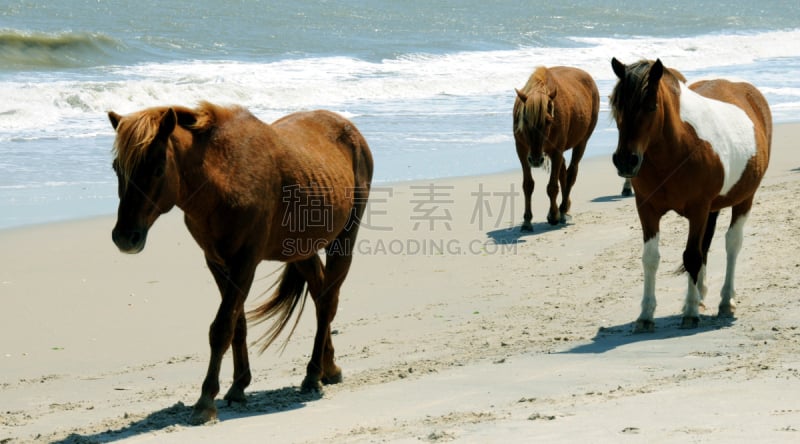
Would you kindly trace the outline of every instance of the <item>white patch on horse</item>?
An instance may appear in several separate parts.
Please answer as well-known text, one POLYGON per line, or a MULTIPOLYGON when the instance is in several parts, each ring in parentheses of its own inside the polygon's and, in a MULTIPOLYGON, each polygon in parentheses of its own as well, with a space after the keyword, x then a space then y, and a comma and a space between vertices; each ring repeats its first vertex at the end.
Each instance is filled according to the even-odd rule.
POLYGON ((700 139, 707 141, 718 156, 722 164, 724 173, 724 180, 720 195, 726 195, 740 179, 748 162, 756 153, 756 143, 754 127, 753 123, 743 110, 734 105, 702 96, 681 83, 680 109, 681 119, 692 126, 700 139))

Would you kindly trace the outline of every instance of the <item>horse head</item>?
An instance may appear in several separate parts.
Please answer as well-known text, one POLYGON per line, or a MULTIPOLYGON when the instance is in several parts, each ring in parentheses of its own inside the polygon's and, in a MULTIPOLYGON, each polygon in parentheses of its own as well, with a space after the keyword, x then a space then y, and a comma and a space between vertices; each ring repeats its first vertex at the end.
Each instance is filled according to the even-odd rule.
POLYGON ((114 143, 115 158, 112 165, 118 179, 118 194, 120 199, 116 224, 112 232, 112 240, 121 251, 127 253, 137 253, 144 249, 148 231, 157 218, 171 209, 176 204, 177 188, 177 175, 173 157, 171 136, 175 128, 178 117, 172 108, 147 110, 128 116, 121 116, 111 111, 107 114, 117 134, 114 143))
POLYGON ((544 146, 548 142, 555 111, 555 98, 558 92, 554 87, 549 90, 541 89, 525 93, 515 88, 519 104, 515 121, 515 138, 518 144, 522 143, 528 147, 528 161, 532 167, 540 167, 545 161, 544 146))
POLYGON ((619 132, 618 145, 612 157, 613 162, 620 176, 626 178, 636 177, 641 167, 651 136, 658 133, 659 125, 663 120, 663 107, 659 107, 659 84, 665 69, 659 58, 655 62, 643 60, 627 66, 613 57, 611 64, 618 81, 610 97, 612 115, 616 122, 619 132))

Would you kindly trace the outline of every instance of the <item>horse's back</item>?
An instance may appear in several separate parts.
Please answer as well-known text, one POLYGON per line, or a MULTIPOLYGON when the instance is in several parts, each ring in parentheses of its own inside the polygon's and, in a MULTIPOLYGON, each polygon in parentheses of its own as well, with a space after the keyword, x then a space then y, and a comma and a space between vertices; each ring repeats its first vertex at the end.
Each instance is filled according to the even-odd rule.
POLYGON ((283 117, 276 121, 271 125, 282 142, 282 148, 287 150, 286 156, 297 156, 312 163, 320 163, 320 168, 335 169, 334 164, 345 162, 352 165, 356 187, 366 178, 367 182, 372 179, 373 163, 371 152, 367 143, 363 136, 353 123, 339 114, 325 110, 313 110, 293 113, 283 117))
MULTIPOLYGON (((714 101, 726 103, 740 109, 751 123, 748 140, 741 140, 737 146, 713 147, 724 163, 725 178, 721 192, 711 205, 715 208, 727 207, 751 198, 767 169, 770 157, 772 133, 772 118, 768 103, 762 93, 754 85, 744 82, 733 82, 723 79, 697 81, 688 87, 699 95, 714 101), (745 148, 751 146, 753 151, 745 148)), ((730 140, 737 140, 732 136, 740 131, 733 127, 738 120, 732 114, 716 118, 726 120, 720 124, 720 128, 726 128, 730 140)), ((701 131, 696 127, 699 136, 701 131)), ((744 128, 745 123, 739 125, 744 128)), ((741 120, 746 120, 743 115, 741 120)))
POLYGON ((728 103, 736 106, 743 110, 754 124, 757 138, 762 137, 766 147, 767 152, 769 152, 772 136, 772 117, 768 102, 761 92, 752 84, 745 82, 733 82, 723 79, 716 79, 712 80, 702 80, 689 85, 690 89, 705 97, 728 103))
MULTIPOLYGON (((596 125, 599 113, 600 103, 599 93, 596 83, 590 74, 582 69, 566 66, 549 67, 550 73, 556 81, 558 88, 556 99, 557 109, 560 101, 562 112, 568 112, 568 118, 563 122, 567 128, 569 138, 588 139, 596 125)), ((567 142, 570 146, 578 141, 567 142)))
POLYGON ((559 83, 565 83, 572 86, 574 88, 582 88, 584 91, 596 94, 599 102, 599 95, 595 81, 589 73, 579 68, 568 66, 555 66, 548 69, 551 74, 556 78, 559 83))

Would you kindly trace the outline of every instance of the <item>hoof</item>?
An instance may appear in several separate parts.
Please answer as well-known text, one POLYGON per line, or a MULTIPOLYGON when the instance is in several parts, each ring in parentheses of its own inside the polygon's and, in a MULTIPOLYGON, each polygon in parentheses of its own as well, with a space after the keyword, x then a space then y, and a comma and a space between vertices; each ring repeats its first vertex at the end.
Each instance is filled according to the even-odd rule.
POLYGON ((533 232, 533 227, 530 221, 524 221, 520 229, 521 232, 533 232))
POLYGON ((631 189, 629 188, 623 188, 621 195, 624 197, 629 197, 633 195, 633 193, 631 189))
POLYGON ((718 314, 718 318, 722 318, 729 319, 734 318, 735 310, 735 306, 731 305, 720 305, 719 308, 718 314))
POLYGON ((211 422, 217 421, 217 410, 215 406, 207 407, 201 407, 195 406, 195 407, 189 420, 189 424, 194 425, 200 425, 205 424, 211 422))
POLYGON ((680 328, 683 329, 694 329, 698 328, 699 324, 699 317, 691 316, 684 316, 681 323, 680 328))
POLYGON ((547 218, 548 223, 551 225, 558 225, 561 220, 561 219, 560 215, 548 215, 547 218))
POLYGON ((559 221, 562 224, 566 224, 572 221, 572 216, 565 213, 562 213, 560 218, 559 221))
POLYGON ((301 385, 300 389, 302 393, 310 393, 315 392, 322 393, 322 384, 320 379, 308 376, 306 376, 303 381, 301 385))
POLYGON ((634 326, 633 333, 653 333, 655 330, 655 322, 651 320, 642 320, 640 319, 635 322, 634 326))
POLYGON ((229 406, 234 402, 242 404, 247 404, 247 399, 243 389, 239 389, 232 386, 224 397, 224 400, 228 401, 229 406))
POLYGON ((321 379, 322 384, 327 385, 342 383, 343 379, 342 373, 343 372, 339 371, 333 375, 329 376, 326 376, 321 379))

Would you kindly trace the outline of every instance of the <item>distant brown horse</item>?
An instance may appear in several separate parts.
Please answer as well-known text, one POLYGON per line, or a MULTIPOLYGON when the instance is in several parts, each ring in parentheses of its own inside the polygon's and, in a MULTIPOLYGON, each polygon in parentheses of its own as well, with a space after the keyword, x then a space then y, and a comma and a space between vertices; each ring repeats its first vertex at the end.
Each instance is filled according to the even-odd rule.
POLYGON ((689 276, 687 293, 683 309, 682 328, 696 328, 699 322, 699 311, 707 292, 705 284, 706 262, 719 211, 732 206, 732 218, 726 237, 727 265, 718 316, 731 317, 734 313, 734 276, 736 260, 742 244, 744 223, 752 205, 755 193, 768 166, 772 134, 771 112, 763 95, 753 85, 722 80, 699 81, 687 87, 683 75, 662 65, 661 61, 642 60, 627 66, 613 58, 612 68, 619 79, 611 95, 611 109, 619 130, 619 142, 612 159, 621 177, 631 178, 644 240, 643 262, 644 272, 644 293, 641 313, 635 325, 636 332, 654 330, 655 276, 660 260, 658 247, 660 218, 668 211, 675 211, 689 220, 689 233, 682 264, 689 276))
POLYGON ((328 111, 297 112, 268 125, 241 107, 221 107, 205 102, 196 109, 180 107, 149 108, 123 117, 111 111, 108 115, 116 131, 114 169, 118 176, 120 200, 117 221, 112 233, 113 241, 123 253, 137 253, 144 248, 148 230, 159 216, 177 205, 185 214, 185 224, 205 254, 205 259, 223 298, 209 332, 211 356, 201 395, 194 408, 191 423, 202 423, 217 417, 214 399, 219 391, 219 375, 222 356, 232 345, 234 369, 233 382, 225 397, 226 401, 246 402, 244 391, 251 381, 246 340, 247 327, 244 306, 258 264, 264 259, 287 262, 272 297, 249 314, 255 321, 277 316, 277 321, 263 337, 262 352, 288 323, 296 306, 303 307, 306 284, 316 306, 317 330, 302 389, 318 389, 321 383, 341 382, 341 369, 335 364, 330 325, 337 311, 339 290, 351 264, 351 253, 370 190, 373 164, 368 144, 352 123, 328 111), (324 247, 327 254, 324 265, 317 252, 324 247))
POLYGON ((530 167, 541 167, 547 155, 551 162, 550 178, 547 188, 550 204, 547 219, 550 224, 565 223, 570 206, 570 192, 575 183, 578 172, 578 166, 597 121, 599 109, 599 95, 595 82, 587 72, 571 67, 539 67, 532 74, 522 90, 516 90, 517 95, 513 108, 513 129, 518 157, 522 167, 525 204, 524 220, 521 230, 532 231, 531 197, 534 189, 534 182, 530 167), (569 169, 565 165, 563 152, 573 149, 569 169), (556 205, 556 198, 561 182, 562 200, 560 207, 556 205))

